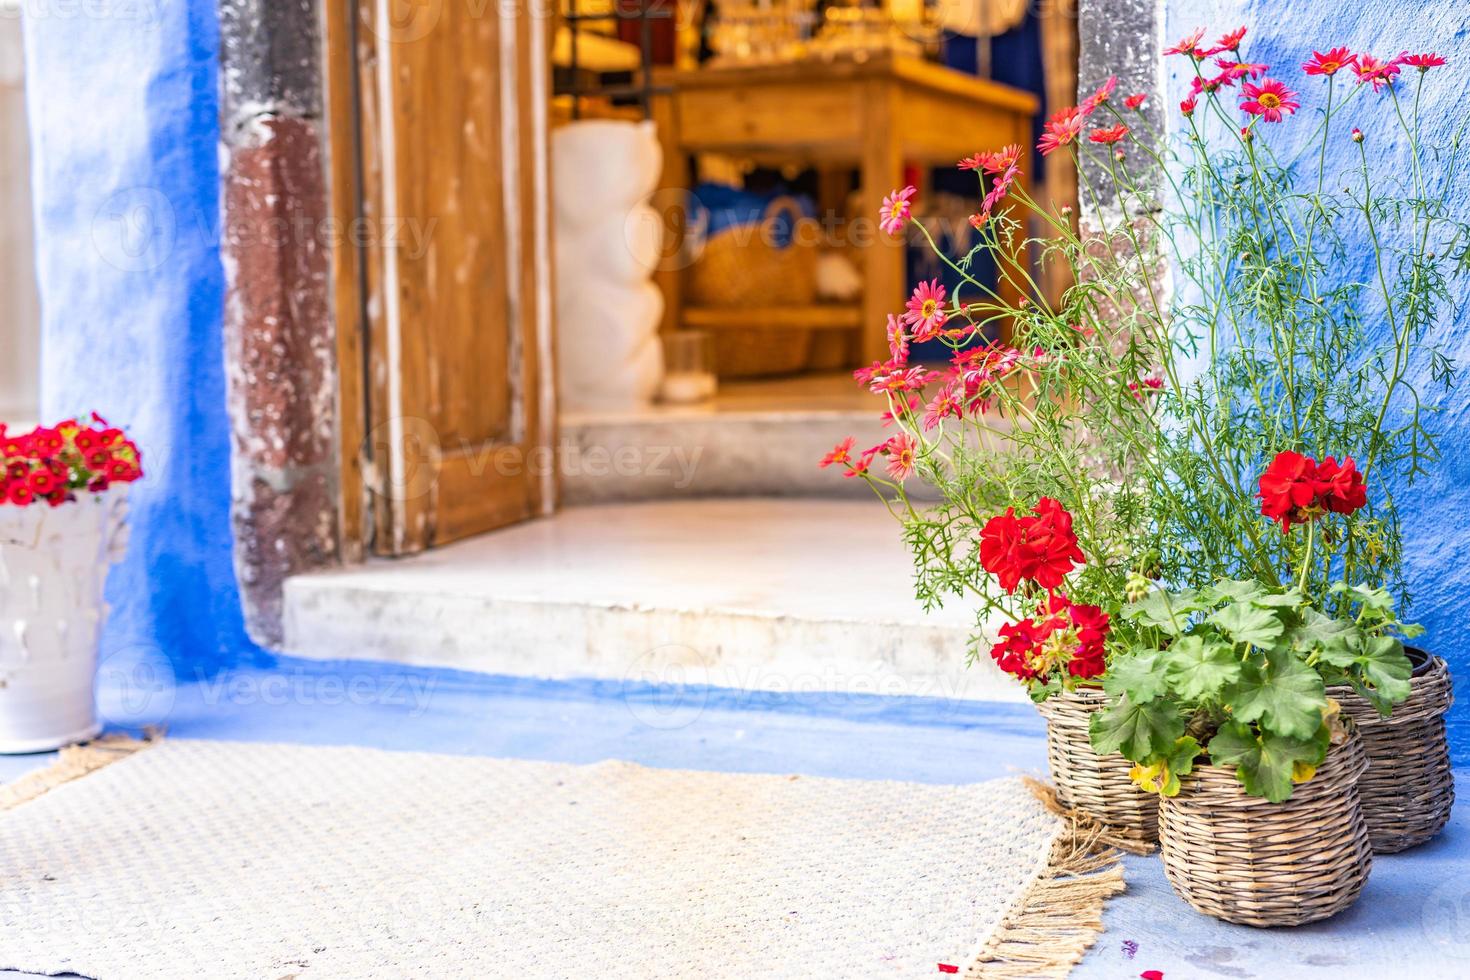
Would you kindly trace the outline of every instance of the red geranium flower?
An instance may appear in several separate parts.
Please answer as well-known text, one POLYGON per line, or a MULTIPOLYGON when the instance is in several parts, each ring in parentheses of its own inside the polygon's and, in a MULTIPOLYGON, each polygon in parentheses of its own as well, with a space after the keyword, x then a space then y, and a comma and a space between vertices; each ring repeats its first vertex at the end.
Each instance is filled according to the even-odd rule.
POLYGON ((1336 47, 1325 53, 1314 51, 1312 59, 1302 64, 1302 69, 1307 75, 1324 76, 1331 76, 1341 69, 1355 66, 1357 58, 1347 47, 1336 47))
POLYGON ((1366 505, 1366 491, 1363 477, 1356 469, 1354 460, 1349 457, 1340 465, 1331 455, 1318 464, 1317 471, 1319 501, 1328 511, 1341 514, 1349 514, 1366 505))
POLYGON ((1043 588, 1054 589, 1060 586, 1065 576, 1076 566, 1085 564, 1085 558, 1079 548, 1073 528, 1073 518, 1057 500, 1042 497, 1035 508, 1038 516, 1028 530, 1028 541, 1037 554, 1036 572, 1031 576, 1043 588))
POLYGON ((1259 116, 1267 122, 1281 122, 1284 115, 1290 115, 1299 107, 1295 93, 1287 89, 1280 81, 1273 79, 1263 79, 1259 85, 1248 82, 1243 83, 1241 109, 1250 114, 1259 116))
POLYGON ((1057 500, 1042 497, 1035 508, 1035 516, 1016 517, 1013 508, 990 519, 981 531, 980 554, 982 567, 996 576, 1003 590, 1013 593, 1023 579, 1047 589, 1054 589, 1060 586, 1065 576, 1085 561, 1072 528, 1072 517, 1057 500))
POLYGON ((980 541, 980 556, 982 566, 989 572, 997 576, 1001 588, 1012 594, 1028 571, 1034 567, 1025 538, 1025 525, 1014 515, 1014 508, 1007 508, 1005 513, 991 518, 982 529, 980 541))
POLYGON ((1317 496, 1315 460, 1295 452, 1285 451, 1276 456, 1259 479, 1259 495, 1262 500, 1262 514, 1281 523, 1283 532, 1288 531, 1294 523, 1304 523, 1312 518, 1309 511, 1317 496))
POLYGON ((1290 451, 1278 453, 1259 480, 1259 495, 1262 500, 1262 514, 1280 523, 1284 534, 1295 524, 1307 523, 1326 513, 1349 514, 1366 505, 1366 491, 1363 480, 1350 457, 1340 464, 1331 456, 1319 464, 1312 458, 1290 451))
POLYGON ((1041 641, 1035 621, 1028 618, 1013 624, 1008 623, 1001 626, 999 632, 1002 640, 992 646, 991 656, 1001 669, 1023 680, 1033 679, 1037 676, 1028 659, 1041 641))
POLYGON ((1040 679, 1062 670, 1076 678, 1099 677, 1105 670, 1105 643, 1110 630, 1109 616, 1096 606, 1075 604, 1060 592, 1051 592, 1041 600, 1035 616, 1004 625, 998 630, 1002 639, 991 648, 991 656, 1000 668, 1024 680, 1040 679))

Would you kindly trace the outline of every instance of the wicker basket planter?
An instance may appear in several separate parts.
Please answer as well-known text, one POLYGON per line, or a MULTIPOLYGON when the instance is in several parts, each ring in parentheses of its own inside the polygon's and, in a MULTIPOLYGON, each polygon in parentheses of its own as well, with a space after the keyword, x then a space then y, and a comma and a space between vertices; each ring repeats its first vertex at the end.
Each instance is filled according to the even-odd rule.
POLYGON ((1125 831, 1147 843, 1158 841, 1159 797, 1136 788, 1129 775, 1132 763, 1117 753, 1101 756, 1092 749, 1089 727, 1091 716, 1107 704, 1102 690, 1080 689, 1053 696, 1038 706, 1047 721, 1048 758, 1059 801, 1065 807, 1082 811, 1110 827, 1125 831))
POLYGON ((1454 700, 1450 675, 1445 660, 1411 648, 1408 653, 1415 666, 1410 698, 1394 708, 1391 717, 1382 717, 1372 704, 1347 687, 1332 687, 1327 693, 1341 703, 1343 714, 1355 720, 1371 765, 1357 786, 1374 852, 1395 853, 1425 842, 1437 835, 1448 821, 1454 800, 1454 781, 1450 763, 1444 716, 1454 700))
POLYGON ((1160 811, 1160 846, 1167 876, 1175 892, 1199 912, 1234 923, 1256 926, 1293 926, 1328 918, 1351 905, 1360 893, 1371 869, 1372 851, 1356 785, 1369 762, 1357 734, 1333 749, 1312 779, 1295 787, 1291 799, 1278 805, 1246 794, 1230 767, 1203 766, 1183 780, 1179 796, 1163 800, 1160 811))

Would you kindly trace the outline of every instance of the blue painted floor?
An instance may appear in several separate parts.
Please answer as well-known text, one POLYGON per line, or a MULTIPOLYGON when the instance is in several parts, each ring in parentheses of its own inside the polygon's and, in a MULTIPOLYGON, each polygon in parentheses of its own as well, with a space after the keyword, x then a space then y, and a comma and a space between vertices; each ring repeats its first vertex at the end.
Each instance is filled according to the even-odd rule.
MULTIPOLYGON (((811 693, 784 695, 710 690, 675 690, 612 682, 545 682, 351 662, 331 663, 284 660, 277 667, 168 680, 164 665, 103 666, 100 701, 114 729, 164 724, 172 737, 335 744, 572 762, 618 758, 652 766, 960 783, 1046 769, 1041 722, 1029 706, 811 693)), ((1228 925, 1196 914, 1170 892, 1157 858, 1128 858, 1128 892, 1111 902, 1105 915, 1106 932, 1074 976, 1123 980, 1155 968, 1170 978, 1413 977, 1417 979, 1470 977, 1470 831, 1458 813, 1441 839, 1408 854, 1378 858, 1369 885, 1355 907, 1327 923, 1290 930, 1258 930, 1228 925), (1125 940, 1138 945, 1132 958, 1124 953, 1125 940)), ((49 756, 0 757, 0 783, 49 762, 49 756)))

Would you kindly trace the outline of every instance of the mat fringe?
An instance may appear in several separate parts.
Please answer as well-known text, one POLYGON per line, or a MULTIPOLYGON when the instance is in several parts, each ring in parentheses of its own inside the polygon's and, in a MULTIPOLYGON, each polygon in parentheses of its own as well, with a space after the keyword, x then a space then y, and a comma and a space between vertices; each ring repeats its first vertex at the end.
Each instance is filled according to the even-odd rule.
POLYGON ((1103 823, 1084 811, 1065 807, 1059 801, 1054 787, 1031 776, 1023 775, 1022 780, 1035 797, 1051 812, 1087 831, 1096 833, 1099 844, 1141 856, 1149 856, 1156 852, 1155 842, 1143 838, 1138 832, 1110 826, 1103 823))
POLYGON ((1018 980, 1022 978, 1066 978, 1102 932, 1102 912, 1105 900, 1125 890, 1121 850, 1139 853, 1140 844, 1105 828, 1093 819, 1066 811, 1056 801, 1053 788, 1026 776, 1027 787, 1051 810, 1064 818, 1066 828, 1053 845, 1045 870, 1010 910, 980 950, 970 958, 961 974, 969 980, 1018 980))
POLYGON ((11 783, 0 786, 0 812, 7 811, 36 798, 63 784, 73 781, 157 743, 163 736, 163 730, 150 727, 145 730, 142 740, 122 733, 106 735, 92 741, 62 748, 57 761, 47 768, 30 773, 11 783))

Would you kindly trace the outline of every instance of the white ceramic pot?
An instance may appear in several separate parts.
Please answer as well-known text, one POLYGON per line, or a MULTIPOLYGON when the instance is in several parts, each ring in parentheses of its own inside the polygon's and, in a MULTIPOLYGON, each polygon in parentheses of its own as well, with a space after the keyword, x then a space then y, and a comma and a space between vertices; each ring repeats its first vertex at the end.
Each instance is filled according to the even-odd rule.
POLYGON ((98 494, 81 493, 78 500, 55 508, 39 503, 24 508, 0 504, 0 754, 41 752, 91 738, 101 731, 94 700, 99 634, 108 611, 102 595, 109 570, 126 551, 126 485, 98 494))

